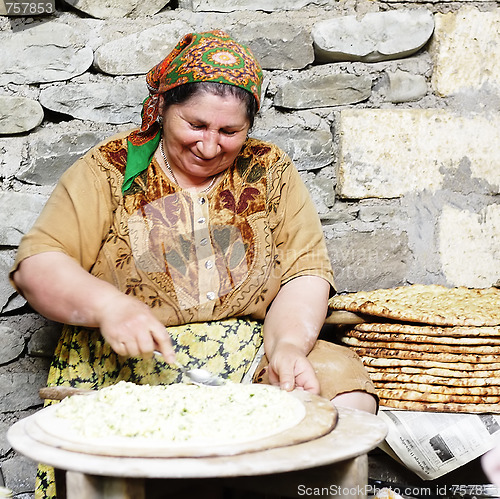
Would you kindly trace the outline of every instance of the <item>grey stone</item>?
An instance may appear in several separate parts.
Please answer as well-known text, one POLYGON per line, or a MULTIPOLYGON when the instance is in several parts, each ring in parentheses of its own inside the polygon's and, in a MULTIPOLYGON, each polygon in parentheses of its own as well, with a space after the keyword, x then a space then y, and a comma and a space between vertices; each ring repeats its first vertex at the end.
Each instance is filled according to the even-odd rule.
MULTIPOLYGON (((8 278, 8 274, 15 258, 15 250, 0 250, 0 312, 6 312, 8 309, 7 304, 11 302, 15 294, 15 290, 11 285, 8 278)), ((24 298, 20 301, 24 302, 24 298)), ((23 303, 19 303, 20 307, 23 303)))
POLYGON ((225 0, 179 0, 179 7, 190 10, 197 11, 231 12, 241 10, 258 10, 267 12, 293 10, 297 10, 302 9, 308 6, 323 6, 328 5, 329 0, 233 0, 229 1, 225 0))
POLYGON ((35 488, 35 480, 37 467, 37 463, 32 460, 17 453, 8 459, 2 462, 2 468, 5 478, 5 485, 10 489, 16 491, 16 499, 19 493, 33 492, 35 488))
POLYGON ((31 372, 13 371, 5 372, 3 370, 0 374, 0 412, 18 411, 41 405, 41 401, 38 392, 41 387, 45 386, 47 374, 46 372, 31 372))
POLYGON ((24 30, 14 33, 4 33, 0 35, 0 44, 2 48, 0 52, 0 85, 11 83, 26 84, 43 83, 66 80, 82 74, 91 66, 93 58, 92 48, 81 45, 75 32, 70 26, 59 22, 47 22, 43 24, 31 26, 24 30))
POLYGON ((288 153, 299 170, 311 170, 321 168, 332 163, 334 158, 332 136, 327 122, 309 111, 301 111, 293 115, 274 112, 268 109, 256 122, 256 126, 251 136, 274 143, 288 153))
POLYGON ((414 192, 405 196, 400 200, 403 219, 403 227, 408 236, 409 246, 414 256, 414 263, 409 273, 410 282, 431 283, 428 279, 432 279, 432 283, 448 285, 445 278, 439 253, 440 240, 438 222, 443 212, 443 205, 451 201, 455 204, 460 199, 443 191, 433 192, 426 190, 419 192, 414 192))
MULTIPOLYGON (((18 310, 26 304, 26 300, 20 295, 16 293, 14 293, 7 302, 3 308, 2 309, 0 305, 0 312, 5 313, 7 313, 18 310)), ((0 298, 4 298, 1 295, 0 298)))
POLYGON ((150 0, 146 1, 140 0, 107 0, 104 2, 101 0, 64 0, 64 2, 93 17, 101 19, 130 17, 135 18, 154 15, 168 4, 170 0, 150 0))
POLYGON ((388 230, 379 230, 374 232, 362 233, 344 233, 339 237, 327 239, 327 246, 334 271, 336 287, 338 292, 346 291, 350 292, 394 287, 404 284, 412 257, 408 244, 406 233, 388 230))
POLYGON ((28 354, 37 357, 52 357, 61 333, 61 324, 49 324, 42 327, 33 334, 28 343, 28 354))
POLYGON ((290 70, 303 68, 314 62, 314 52, 312 44, 312 38, 309 31, 300 26, 288 23, 275 21, 256 22, 243 26, 238 26, 231 30, 231 35, 240 42, 249 46, 263 68, 268 70, 275 69, 290 70))
POLYGON ((357 209, 340 209, 339 207, 343 207, 342 203, 336 202, 331 210, 328 211, 328 213, 321 214, 321 219, 325 227, 325 233, 328 233, 330 231, 335 232, 338 226, 342 225, 347 228, 347 224, 355 220, 357 215, 357 209))
POLYGON ((389 222, 397 217, 399 213, 400 209, 399 203, 394 204, 389 202, 391 204, 373 204, 365 205, 360 202, 358 217, 360 221, 370 223, 376 222, 381 223, 385 223, 389 222))
POLYGON ((389 82, 389 86, 386 93, 386 100, 390 102, 397 103, 417 101, 424 97, 428 90, 428 86, 425 77, 421 75, 414 75, 405 71, 398 70, 394 72, 386 72, 389 82))
POLYGON ((182 36, 192 30, 189 25, 181 21, 174 20, 109 42, 99 47, 95 53, 94 66, 102 72, 113 75, 124 75, 145 74, 168 55, 182 36))
POLYGON ((73 123, 43 128, 35 133, 31 134, 27 152, 27 159, 20 168, 16 177, 25 182, 41 185, 55 185, 64 171, 92 147, 108 136, 113 134, 109 128, 95 130, 78 122, 78 127, 73 123))
POLYGON ((29 131, 37 127, 43 121, 44 115, 43 109, 38 102, 24 97, 0 96, 0 134, 15 134, 29 131))
POLYGON ((0 337, 2 340, 0 343, 0 364, 5 364, 17 358, 21 354, 24 349, 25 343, 23 335, 18 331, 12 328, 4 326, 0 326, 0 337))
POLYGON ((425 9, 415 9, 413 10, 396 10, 384 12, 369 13, 360 19, 356 16, 344 16, 320 21, 313 26, 312 33, 316 56, 319 61, 344 61, 348 60, 370 62, 406 57, 416 52, 425 45, 432 35, 434 28, 434 21, 432 13, 425 9))
POLYGON ((12 417, 7 417, 7 421, 0 421, 0 454, 3 458, 12 448, 6 437, 7 432, 10 427, 15 421, 12 421, 12 417))
POLYGON ((7 192, 0 192, 0 212, 2 216, 0 219, 0 245, 11 246, 17 246, 23 236, 31 227, 38 216, 47 198, 41 195, 6 191, 7 192))
POLYGON ((143 78, 133 78, 123 79, 102 77, 97 81, 78 81, 74 80, 64 85, 55 85, 44 88, 40 94, 40 102, 45 108, 83 120, 93 121, 99 123, 121 124, 126 123, 140 123, 140 114, 142 103, 147 95, 147 89, 143 78))
POLYGON ((302 174, 302 178, 305 184, 308 189, 317 211, 320 216, 329 213, 334 203, 334 183, 333 179, 322 178, 310 172, 306 172, 308 173, 302 174))
POLYGON ((359 76, 347 74, 316 75, 312 73, 305 76, 301 76, 280 87, 274 98, 274 103, 277 107, 281 107, 291 109, 302 109, 320 107, 326 107, 352 104, 361 102, 369 98, 371 94, 371 78, 364 76, 359 76))
POLYGON ((16 173, 23 159, 23 153, 26 147, 26 138, 21 136, 13 136, 9 137, 5 136, 0 136, 0 171, 5 178, 13 177, 16 173))

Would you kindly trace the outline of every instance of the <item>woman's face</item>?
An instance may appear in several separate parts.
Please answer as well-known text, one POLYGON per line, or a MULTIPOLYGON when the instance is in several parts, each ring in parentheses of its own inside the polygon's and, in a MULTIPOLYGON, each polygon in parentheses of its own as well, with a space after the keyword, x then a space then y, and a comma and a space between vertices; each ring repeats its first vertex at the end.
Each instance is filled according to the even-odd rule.
POLYGON ((163 117, 163 132, 164 148, 171 167, 178 173, 198 183, 202 179, 210 177, 230 167, 243 146, 250 126, 244 102, 232 95, 222 96, 203 91, 192 96, 183 103, 170 105, 167 109, 163 109, 163 101, 160 101, 160 111, 163 117))

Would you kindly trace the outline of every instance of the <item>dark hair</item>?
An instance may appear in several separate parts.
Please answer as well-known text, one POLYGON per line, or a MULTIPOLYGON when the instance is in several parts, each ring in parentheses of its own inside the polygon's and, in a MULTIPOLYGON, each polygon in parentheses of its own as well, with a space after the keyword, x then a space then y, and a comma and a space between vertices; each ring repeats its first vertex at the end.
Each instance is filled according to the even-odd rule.
POLYGON ((208 92, 220 96, 226 96, 230 95, 240 99, 245 105, 251 129, 253 126, 255 117, 258 110, 258 105, 254 96, 249 92, 243 88, 233 85, 216 82, 193 82, 177 86, 167 91, 163 94, 164 100, 164 109, 168 108, 170 105, 183 103, 193 96, 202 92, 208 92))

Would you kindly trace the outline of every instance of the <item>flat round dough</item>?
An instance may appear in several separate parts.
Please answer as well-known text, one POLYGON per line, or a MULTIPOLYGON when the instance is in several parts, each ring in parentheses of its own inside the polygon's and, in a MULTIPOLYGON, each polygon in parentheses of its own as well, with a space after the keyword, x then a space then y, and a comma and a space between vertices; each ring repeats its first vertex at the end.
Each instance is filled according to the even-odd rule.
MULTIPOLYGON (((328 400, 304 391, 285 392, 276 387, 265 385, 228 383, 217 387, 181 384, 164 386, 136 385, 132 383, 121 382, 90 395, 76 395, 65 399, 60 403, 41 410, 34 418, 38 430, 42 430, 44 442, 70 450, 100 455, 154 457, 193 457, 236 454, 297 443, 320 437, 333 429, 337 420, 337 411, 328 400)), ((32 435, 39 439, 40 431, 34 431, 32 435)))

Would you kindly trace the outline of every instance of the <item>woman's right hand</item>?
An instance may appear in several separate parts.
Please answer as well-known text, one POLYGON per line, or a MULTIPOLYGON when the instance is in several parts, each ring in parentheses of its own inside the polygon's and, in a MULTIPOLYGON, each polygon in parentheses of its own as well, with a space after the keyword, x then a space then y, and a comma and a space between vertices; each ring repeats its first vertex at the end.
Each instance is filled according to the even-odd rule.
POLYGON ((150 356, 154 350, 160 351, 167 362, 175 363, 175 356, 169 336, 163 324, 156 319, 149 307, 136 298, 120 293, 107 301, 96 315, 101 333, 104 338, 118 355, 134 357, 140 355, 150 356))
POLYGON ((152 355, 153 350, 159 350, 167 362, 175 363, 175 356, 170 339, 164 326, 156 318, 149 307, 134 297, 126 295, 111 284, 92 275, 80 266, 74 259, 63 253, 52 251, 34 255, 23 260, 12 277, 15 285, 35 310, 49 319, 68 324, 100 328, 102 334, 117 354, 127 356, 152 355))

